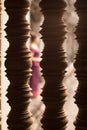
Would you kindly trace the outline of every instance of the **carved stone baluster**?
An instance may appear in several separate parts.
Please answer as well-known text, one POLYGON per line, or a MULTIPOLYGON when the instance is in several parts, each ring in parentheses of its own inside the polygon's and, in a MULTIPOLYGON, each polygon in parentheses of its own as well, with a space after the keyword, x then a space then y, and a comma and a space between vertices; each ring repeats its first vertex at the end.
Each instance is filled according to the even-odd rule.
POLYGON ((64 22, 63 24, 62 18, 66 5, 64 1, 62 0, 42 0, 41 4, 42 10, 43 13, 45 18, 42 31, 41 32, 45 44, 45 48, 43 54, 43 60, 41 64, 42 64, 43 72, 46 82, 45 85, 42 95, 45 106, 46 104, 46 108, 42 121, 42 123, 44 130, 65 130, 67 122, 66 116, 63 109, 63 106, 65 102, 66 96, 66 90, 63 85, 63 81, 62 83, 64 77, 66 65, 65 58, 65 53, 63 49, 62 44, 65 38, 65 33, 66 33, 64 29, 65 29, 64 22))
POLYGON ((28 21, 26 19, 26 15, 29 10, 29 0, 5 0, 5 3, 6 11, 9 17, 7 24, 6 23, 7 28, 5 29, 7 34, 7 36, 6 36, 9 42, 9 47, 7 51, 6 61, 5 63, 7 70, 6 69, 7 75, 7 77, 10 82, 10 84, 7 91, 8 91, 7 95, 8 99, 8 102, 11 108, 10 113, 9 113, 7 122, 9 130, 30 130, 32 122, 32 116, 30 112, 28 110, 28 106, 30 102, 31 92, 31 90, 28 83, 31 73, 31 62, 30 53, 26 46, 26 43, 29 37, 29 33, 30 29, 28 21))
POLYGON ((87 130, 87 85, 86 87, 87 83, 87 0, 77 0, 76 4, 77 12, 79 16, 80 19, 79 24, 77 28, 77 29, 76 33, 79 44, 79 50, 77 56, 76 62, 75 64, 77 76, 79 83, 79 84, 75 97, 76 101, 74 102, 78 105, 79 111, 75 122, 76 130, 87 130))

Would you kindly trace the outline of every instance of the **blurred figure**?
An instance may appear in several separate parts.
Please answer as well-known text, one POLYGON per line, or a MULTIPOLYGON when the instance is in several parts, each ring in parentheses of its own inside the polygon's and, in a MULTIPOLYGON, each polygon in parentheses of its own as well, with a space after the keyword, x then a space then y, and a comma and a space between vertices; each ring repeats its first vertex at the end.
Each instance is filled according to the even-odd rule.
POLYGON ((31 37, 31 41, 30 48, 32 55, 32 75, 30 81, 30 85, 32 89, 33 98, 34 98, 40 95, 39 89, 40 77, 40 64, 41 58, 40 57, 39 42, 39 38, 34 34, 32 34, 31 37))

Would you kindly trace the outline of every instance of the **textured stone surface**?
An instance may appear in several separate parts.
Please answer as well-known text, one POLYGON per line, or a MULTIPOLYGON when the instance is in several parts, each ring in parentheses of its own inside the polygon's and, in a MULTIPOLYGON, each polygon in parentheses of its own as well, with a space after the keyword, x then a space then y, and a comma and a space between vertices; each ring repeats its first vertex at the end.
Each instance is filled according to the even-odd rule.
POLYGON ((76 130, 87 130, 87 1, 85 0, 84 0, 83 1, 77 0, 76 5, 77 12, 80 18, 78 26, 76 31, 78 43, 79 43, 79 50, 77 56, 75 65, 76 69, 77 78, 79 82, 79 84, 75 97, 76 101, 74 102, 78 105, 79 111, 75 122, 76 130))
MULTIPOLYGON (((67 67, 68 72, 64 81, 64 83, 68 90, 68 96, 67 101, 65 105, 65 108, 64 108, 66 112, 69 119, 68 130, 74 130, 73 123, 72 123, 76 115, 77 111, 77 109, 74 103, 73 104, 74 100, 73 97, 74 93, 74 89, 75 90, 77 86, 77 82, 75 78, 73 73, 74 71, 72 65, 69 65, 68 69, 67 67), (74 111, 72 113, 72 107, 74 111)), ((70 63, 73 62, 74 52, 76 52, 77 48, 74 43, 75 43, 73 36, 71 32, 73 30, 73 26, 76 26, 76 23, 74 23, 74 20, 78 20, 77 19, 75 16, 74 18, 75 14, 72 10, 73 9, 72 4, 73 6, 73 1, 76 1, 74 0, 66 0, 68 5, 67 22, 68 26, 71 31, 70 31, 68 39, 65 44, 65 47, 68 54, 67 55, 70 63)), ((2 39, 4 44, 2 44, 2 87, 3 85, 2 90, 2 109, 3 107, 2 112, 3 120, 2 122, 3 130, 7 130, 6 117, 9 111, 9 107, 7 103, 6 102, 7 100, 5 96, 6 92, 6 88, 7 84, 9 84, 8 80, 6 79, 4 71, 5 69, 4 64, 4 60, 5 52, 8 47, 8 43, 5 38, 4 39, 5 34, 6 33, 2 32, 3 33, 3 37, 2 39)), ((6 16, 5 12, 3 7, 3 20, 2 22, 3 26, 2 26, 4 30, 4 24, 6 23, 7 19, 7 14, 6 16)), ((42 107, 38 106, 37 105, 39 105, 39 101, 41 100, 37 99, 37 101, 32 102, 32 108, 34 104, 34 107, 36 102, 36 105, 38 107, 35 109, 35 113, 38 113, 37 109, 39 107, 40 108, 42 107), (38 104, 37 103, 38 101, 38 104)))
POLYGON ((29 102, 30 104, 31 90, 29 85, 29 81, 31 74, 31 60, 30 56, 31 56, 29 49, 26 47, 26 43, 29 37, 30 27, 28 26, 30 26, 27 20, 26 21, 26 16, 29 10, 29 1, 27 0, 13 0, 15 1, 9 0, 5 0, 5 3, 6 11, 9 17, 8 21, 7 21, 5 30, 7 34, 6 37, 9 42, 9 46, 7 51, 5 52, 7 53, 6 58, 5 64, 6 68, 6 75, 10 83, 8 87, 7 92, 8 102, 11 108, 10 112, 9 113, 7 121, 8 127, 9 130, 30 130, 30 129, 32 122, 32 115, 29 111, 28 108, 29 102))
POLYGON ((67 122, 66 116, 63 109, 63 106, 65 102, 67 94, 66 95, 66 90, 64 86, 62 81, 64 77, 66 65, 65 58, 65 53, 62 47, 62 44, 65 38, 65 34, 66 34, 65 30, 65 26, 62 20, 63 13, 66 6, 65 2, 61 0, 53 0, 55 1, 49 0, 43 0, 40 5, 41 5, 42 11, 44 15, 45 19, 43 24, 41 33, 44 41, 45 47, 43 53, 43 59, 41 64, 43 69, 43 73, 45 80, 45 86, 42 95, 44 104, 46 105, 46 109, 43 116, 42 122, 42 126, 44 130, 54 130, 52 129, 59 130, 65 130, 67 122))

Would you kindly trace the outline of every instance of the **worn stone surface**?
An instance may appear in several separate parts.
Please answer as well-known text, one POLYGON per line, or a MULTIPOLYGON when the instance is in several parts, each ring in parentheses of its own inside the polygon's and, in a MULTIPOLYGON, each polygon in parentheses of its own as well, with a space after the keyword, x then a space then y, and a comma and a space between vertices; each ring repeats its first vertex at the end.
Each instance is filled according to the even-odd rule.
MULTIPOLYGON (((77 109, 74 103, 73 104, 74 100, 73 98, 74 92, 77 86, 77 82, 75 78, 73 72, 74 74, 74 70, 71 63, 71 61, 72 63, 75 55, 74 52, 76 52, 77 48, 74 43, 76 42, 72 39, 74 38, 71 32, 73 28, 73 26, 76 26, 76 23, 74 23, 74 20, 78 20, 77 19, 74 12, 72 11, 73 1, 76 1, 74 0, 66 0, 68 5, 67 21, 69 25, 70 26, 68 26, 71 31, 70 31, 68 39, 65 44, 65 46, 67 54, 70 64, 68 68, 67 69, 68 72, 64 81, 64 83, 68 90, 68 96, 67 101, 64 108, 66 112, 69 119, 68 130, 74 130, 73 123, 73 119, 74 121, 77 111, 77 109), (72 113, 72 109, 74 110, 72 113)), ((5 96, 6 92, 6 88, 7 84, 9 84, 8 80, 6 79, 4 71, 5 69, 4 65, 4 61, 5 51, 6 51, 8 47, 8 43, 5 38, 5 34, 6 33, 2 32, 3 33, 3 37, 2 39, 4 43, 3 45, 2 43, 2 59, 3 57, 2 63, 3 67, 2 65, 2 87, 3 85, 2 90, 2 109, 3 107, 2 112, 3 120, 2 122, 3 130, 7 130, 6 117, 9 111, 9 107, 7 103, 6 102, 7 100, 5 96)), ((31 110, 32 108, 33 110, 33 106, 35 106, 36 103, 37 108, 34 109, 35 113, 38 113, 37 109, 38 107, 40 108, 42 107, 37 105, 41 105, 39 103, 40 99, 37 99, 37 102, 35 99, 33 104, 33 100, 31 104, 32 104, 31 110)), ((3 22, 2 20, 3 26, 2 26, 4 30, 4 24, 6 23, 7 19, 7 15, 6 15, 3 7, 3 22)))
POLYGON ((5 2, 4 4, 6 8, 6 11, 9 17, 8 21, 7 21, 5 30, 7 34, 6 37, 9 43, 9 46, 6 52, 6 59, 5 63, 6 69, 6 75, 10 83, 7 90, 7 94, 8 102, 11 108, 10 112, 9 113, 7 121, 8 127, 9 130, 29 130, 31 129, 32 119, 32 115, 28 109, 28 106, 30 102, 31 94, 31 90, 29 85, 29 81, 31 74, 31 55, 29 50, 26 45, 26 43, 30 35, 29 34, 30 30, 30 26, 27 20, 26 21, 26 16, 29 10, 29 5, 30 5, 28 0, 13 0, 15 1, 9 0, 5 0, 5 2))
POLYGON ((41 5, 42 11, 44 15, 45 19, 43 24, 41 33, 44 41, 45 47, 43 53, 43 59, 41 65, 43 69, 43 73, 45 80, 45 84, 44 89, 42 94, 44 105, 45 103, 46 108, 42 120, 41 119, 43 129, 51 130, 55 129, 56 130, 65 130, 66 128, 67 120, 66 116, 64 112, 63 106, 65 102, 67 94, 66 95, 66 90, 62 82, 64 77, 65 71, 65 69, 67 65, 65 61, 65 53, 62 47, 63 42, 65 38, 66 31, 65 30, 65 26, 62 20, 63 13, 66 6, 65 2, 61 0, 53 0, 55 1, 49 0, 43 0, 40 5, 41 5))
POLYGON ((76 76, 79 82, 78 88, 76 92, 75 99, 76 99, 75 102, 77 105, 79 109, 79 110, 75 123, 75 128, 76 126, 75 130, 86 130, 87 128, 87 1, 85 0, 82 1, 78 0, 77 0, 76 5, 77 12, 80 18, 79 20, 79 24, 78 24, 76 32, 77 38, 79 45, 79 50, 77 56, 75 65, 76 71, 77 76, 76 76))

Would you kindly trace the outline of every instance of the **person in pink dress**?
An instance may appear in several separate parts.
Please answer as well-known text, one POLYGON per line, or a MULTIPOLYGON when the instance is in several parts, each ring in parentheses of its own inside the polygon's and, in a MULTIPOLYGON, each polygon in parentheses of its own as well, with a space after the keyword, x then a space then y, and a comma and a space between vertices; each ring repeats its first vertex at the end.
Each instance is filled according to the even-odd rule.
POLYGON ((40 60, 41 62, 40 54, 39 43, 39 39, 36 35, 32 34, 31 37, 31 41, 30 48, 32 56, 32 75, 30 79, 30 85, 32 89, 33 98, 37 97, 37 95, 38 97, 40 93, 39 92, 40 75, 40 60))

